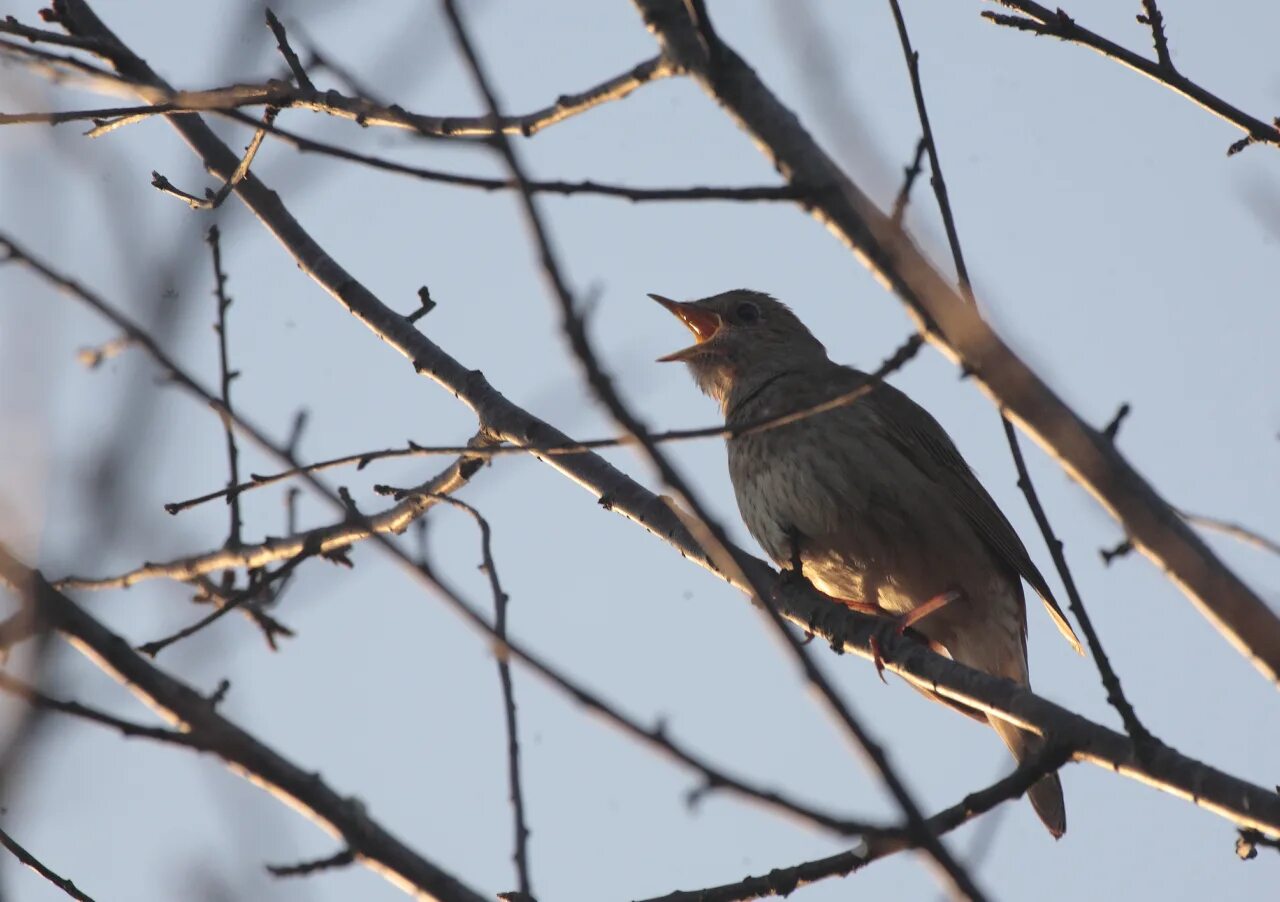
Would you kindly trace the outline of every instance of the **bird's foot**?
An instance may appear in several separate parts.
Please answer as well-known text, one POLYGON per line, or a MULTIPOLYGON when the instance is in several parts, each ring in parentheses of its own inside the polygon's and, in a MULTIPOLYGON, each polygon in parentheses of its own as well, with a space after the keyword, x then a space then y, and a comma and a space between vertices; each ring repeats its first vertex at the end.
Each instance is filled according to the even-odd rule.
POLYGON ((869 641, 869 647, 872 653, 872 661, 876 669, 877 674, 883 683, 887 684, 884 674, 885 668, 885 663, 878 638, 873 635, 869 641))

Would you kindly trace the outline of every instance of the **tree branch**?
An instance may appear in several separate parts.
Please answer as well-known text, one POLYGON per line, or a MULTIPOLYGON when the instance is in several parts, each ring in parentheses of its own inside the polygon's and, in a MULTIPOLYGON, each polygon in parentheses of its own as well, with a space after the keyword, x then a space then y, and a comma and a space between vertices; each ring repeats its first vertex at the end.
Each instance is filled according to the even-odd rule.
MULTIPOLYGON (((878 860, 914 847, 908 833, 899 830, 867 837, 851 850, 824 858, 770 871, 767 875, 749 877, 733 883, 691 891, 678 891, 642 902, 741 902, 778 896, 788 896, 798 888, 829 878, 847 876, 878 860)), ((1004 802, 1018 797, 1045 775, 1060 768, 1071 756, 1061 747, 1048 747, 1025 761, 1011 774, 982 789, 968 795, 957 804, 929 818, 927 822, 930 829, 939 836, 951 831, 1004 802)))
POLYGON ((16 841, 12 836, 0 828, 0 843, 14 855, 19 862, 44 878, 50 883, 62 890, 66 895, 80 902, 95 902, 92 898, 79 890, 71 880, 62 877, 49 868, 16 841))
POLYGON ((1032 0, 990 0, 1004 7, 1015 10, 1028 18, 983 12, 981 16, 996 24, 1041 35, 1051 36, 1092 49, 1099 53, 1149 77, 1245 132, 1245 137, 1231 145, 1227 153, 1233 155, 1253 143, 1265 143, 1280 148, 1280 125, 1265 122, 1243 111, 1185 77, 1173 67, 1163 30, 1163 18, 1150 0, 1143 0, 1157 53, 1156 61, 1145 58, 1082 26, 1060 9, 1052 10, 1032 0))

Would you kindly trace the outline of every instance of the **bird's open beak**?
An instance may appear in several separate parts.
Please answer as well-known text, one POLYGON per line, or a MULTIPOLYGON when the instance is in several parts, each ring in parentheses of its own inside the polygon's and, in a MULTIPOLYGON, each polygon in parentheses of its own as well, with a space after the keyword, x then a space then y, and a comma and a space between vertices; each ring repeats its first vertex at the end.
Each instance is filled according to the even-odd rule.
POLYGON ((723 324, 721 317, 694 304, 678 302, 656 294, 648 294, 649 297, 660 304, 677 317, 694 335, 696 340, 694 345, 688 347, 658 358, 658 362, 683 361, 696 351, 700 345, 714 336, 723 324))

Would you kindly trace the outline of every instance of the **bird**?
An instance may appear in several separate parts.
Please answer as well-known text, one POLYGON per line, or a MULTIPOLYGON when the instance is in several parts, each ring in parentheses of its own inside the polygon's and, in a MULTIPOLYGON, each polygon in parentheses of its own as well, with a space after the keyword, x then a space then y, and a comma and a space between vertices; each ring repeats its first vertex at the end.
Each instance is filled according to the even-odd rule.
MULTIPOLYGON (((693 332, 695 344, 659 358, 660 362, 684 362, 701 390, 719 404, 725 420, 729 472, 739 510, 749 532, 777 565, 803 578, 827 596, 854 609, 892 619, 956 661, 1029 688, 1024 579, 1039 596, 1062 635, 1081 654, 1080 642, 1016 532, 936 419, 903 392, 856 369, 833 362, 822 344, 787 306, 764 292, 739 289, 686 303, 649 294, 693 332), (813 406, 864 385, 871 389, 849 404, 769 428, 761 428, 770 419, 813 406)), ((1018 762, 1034 755, 1044 746, 1040 736, 911 684, 929 696, 991 725, 1018 762)), ((1051 772, 1027 791, 1033 808, 1055 839, 1066 833, 1065 806, 1059 776, 1051 772)))

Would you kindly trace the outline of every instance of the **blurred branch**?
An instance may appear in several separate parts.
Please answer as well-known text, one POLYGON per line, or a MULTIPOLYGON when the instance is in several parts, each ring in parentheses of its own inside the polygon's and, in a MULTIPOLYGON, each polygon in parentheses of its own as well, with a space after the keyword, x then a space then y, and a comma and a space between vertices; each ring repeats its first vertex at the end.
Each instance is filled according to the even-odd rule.
POLYGON ((415 891, 434 899, 480 902, 487 899, 399 841, 371 818, 360 801, 339 795, 313 771, 295 765, 217 713, 209 699, 149 663, 125 642, 10 554, 8 549, 0 544, 0 582, 32 585, 36 603, 52 625, 115 679, 134 692, 189 736, 191 746, 218 756, 231 767, 302 812, 335 837, 341 837, 363 862, 403 889, 415 891))
POLYGON ((0 843, 13 854, 18 861, 36 873, 61 890, 68 896, 81 902, 93 902, 92 898, 80 891, 71 880, 61 877, 49 868, 16 841, 4 830, 0 828, 0 843))
POLYGON ((1271 553, 1280 555, 1280 543, 1258 532, 1237 523, 1217 518, 1185 511, 1179 511, 1182 518, 1192 525, 1224 534, 1236 539, 1241 542, 1271 553))
POLYGON ((1052 10, 1032 0, 990 0, 1021 14, 1016 16, 984 11, 981 16, 996 24, 1085 46, 1140 73, 1165 86, 1245 132, 1245 137, 1232 144, 1228 150, 1229 156, 1254 143, 1265 143, 1280 148, 1280 125, 1265 122, 1248 114, 1187 78, 1175 69, 1169 56, 1162 17, 1152 0, 1142 0, 1146 16, 1139 16, 1137 20, 1151 27, 1157 55, 1157 60, 1147 59, 1080 25, 1062 9, 1052 10))
POLYGON ((992 329, 897 226, 825 154, 796 118, 732 49, 722 46, 714 75, 708 73, 697 40, 680 0, 633 0, 670 59, 685 68, 750 135, 783 176, 794 184, 831 187, 811 194, 811 214, 856 253, 857 258, 898 295, 933 345, 968 371, 1006 414, 1033 437, 1121 523, 1136 545, 1180 587, 1212 624, 1273 683, 1280 681, 1280 620, 1263 600, 1215 556, 1210 548, 1100 432, 1082 420, 992 329))
POLYGON ((194 747, 195 743, 190 735, 180 731, 159 727, 153 727, 126 720, 75 701, 59 699, 45 693, 26 682, 0 671, 0 690, 24 701, 34 707, 75 717, 118 730, 125 738, 145 738, 160 742, 190 747, 194 747))

